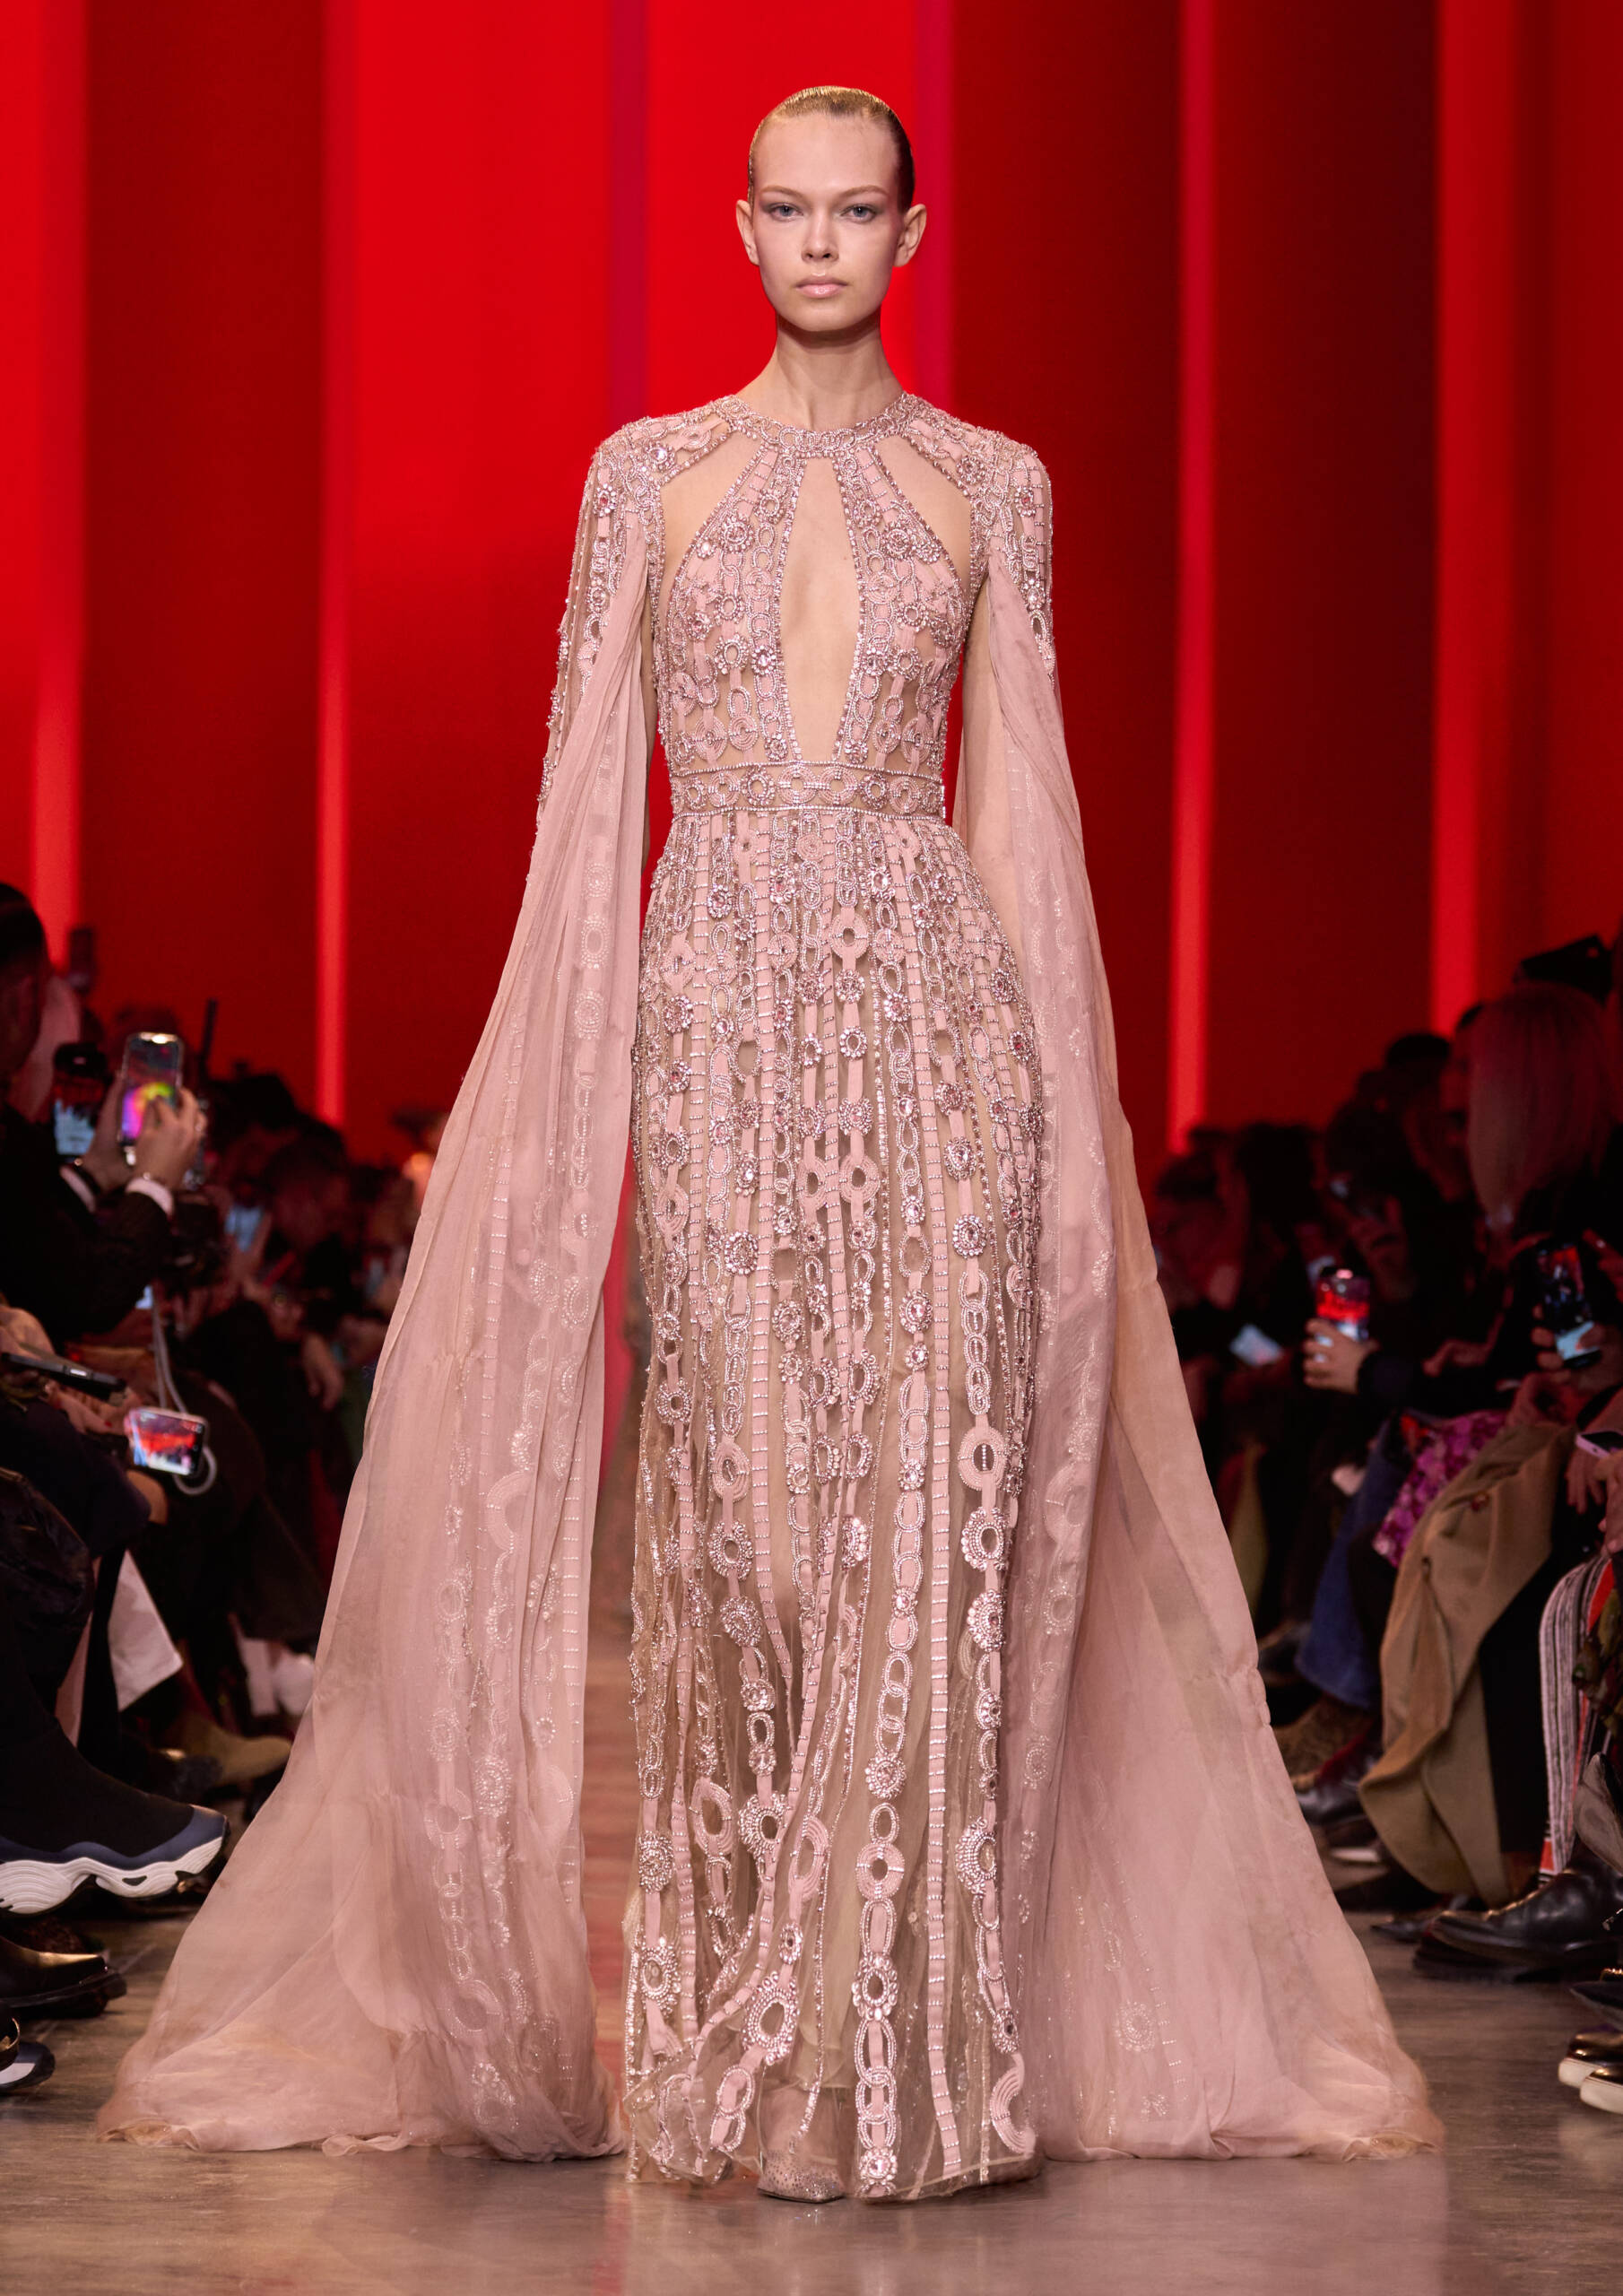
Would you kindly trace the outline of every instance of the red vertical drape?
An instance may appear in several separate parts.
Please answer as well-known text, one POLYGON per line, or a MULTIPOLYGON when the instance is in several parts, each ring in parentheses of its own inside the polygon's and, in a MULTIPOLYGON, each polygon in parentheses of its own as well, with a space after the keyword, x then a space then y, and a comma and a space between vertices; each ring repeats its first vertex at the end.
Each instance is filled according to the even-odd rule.
POLYGON ((302 1094, 313 1087, 314 677, 318 475, 321 22, 317 0, 291 0, 273 10, 200 8, 169 0, 140 10, 98 6, 90 12, 83 902, 101 937, 104 1008, 129 999, 172 1001, 193 1032, 208 994, 221 998, 221 1051, 282 1067, 302 1094))
POLYGON ((387 1118, 402 1104, 448 1105, 483 1017, 511 934, 533 833, 558 625, 584 471, 605 421, 609 262, 603 181, 609 63, 603 12, 537 10, 523 0, 492 0, 457 17, 455 38, 431 0, 357 0, 353 75, 353 196, 351 500, 347 622, 346 1122, 360 1153, 400 1147, 387 1118))
POLYGON ((1356 11, 1255 0, 1217 10, 1214 744, 1206 1113, 1219 1122, 1324 1116, 1394 1034, 1422 1022, 1427 1009, 1430 662, 1432 39, 1429 17, 1409 0, 1369 0, 1356 11))
POLYGON ((0 13, 0 878, 30 888, 57 954, 80 911, 81 732, 83 614, 85 20, 82 0, 5 0, 0 13))
POLYGON ((1068 736, 1115 1012, 1124 1099, 1142 1149, 1153 1155, 1166 1135, 1172 732, 1176 631, 1178 313, 1178 10, 1175 0, 1145 0, 1129 10, 1098 0, 1059 11, 1045 0, 1011 0, 997 11, 964 7, 959 16, 955 65, 954 406, 965 415, 1033 443, 1049 466, 1055 494, 1055 619, 1068 736))

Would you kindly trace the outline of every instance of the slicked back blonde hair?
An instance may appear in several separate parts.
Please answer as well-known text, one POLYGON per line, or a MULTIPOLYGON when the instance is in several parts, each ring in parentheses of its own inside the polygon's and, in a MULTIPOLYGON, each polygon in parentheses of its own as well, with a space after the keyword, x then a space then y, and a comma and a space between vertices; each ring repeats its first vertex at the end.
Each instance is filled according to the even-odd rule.
POLYGON ((775 121, 815 115, 869 120, 886 128, 892 140, 897 168, 899 206, 904 214, 913 203, 916 181, 914 157, 909 139, 898 116, 887 103, 864 90, 834 85, 816 85, 798 91, 774 107, 759 124, 750 144, 748 164, 748 189, 752 197, 755 188, 757 148, 767 127, 775 121))

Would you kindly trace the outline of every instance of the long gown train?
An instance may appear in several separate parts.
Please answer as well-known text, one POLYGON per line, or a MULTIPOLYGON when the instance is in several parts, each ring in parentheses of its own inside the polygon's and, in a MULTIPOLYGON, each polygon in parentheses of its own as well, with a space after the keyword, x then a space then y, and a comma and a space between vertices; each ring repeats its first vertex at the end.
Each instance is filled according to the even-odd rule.
POLYGON ((738 2164, 785 2194, 907 2196, 1028 2173, 1041 2154, 1388 2152, 1436 2141, 1422 2089, 1326 1886, 1268 1730, 1246 1613, 1189 1418, 1134 1180, 1053 665, 1048 482, 1031 452, 905 396, 868 424, 817 433, 770 422, 738 398, 614 435, 586 484, 530 881, 500 990, 446 1135, 378 1379, 307 1719, 284 1779, 193 1926, 101 2121, 104 2133, 207 2147, 439 2142, 537 2159, 629 2146, 637 2171, 707 2180, 738 2164), (579 1889, 581 1672, 602 1389, 602 1286, 629 1124, 655 1344, 639 1463, 632 1670, 642 1819, 627 1918, 626 2130, 596 2058, 579 1889), (638 951, 645 659, 652 668, 676 813, 638 951), (850 617, 845 700, 812 744, 807 617, 850 617), (966 702, 954 827, 941 796, 947 701, 961 660, 966 702))

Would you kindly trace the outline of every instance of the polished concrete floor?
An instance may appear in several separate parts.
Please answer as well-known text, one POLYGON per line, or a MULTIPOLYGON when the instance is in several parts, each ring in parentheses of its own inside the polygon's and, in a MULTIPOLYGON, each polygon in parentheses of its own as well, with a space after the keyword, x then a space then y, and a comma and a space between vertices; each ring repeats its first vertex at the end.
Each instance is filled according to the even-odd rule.
MULTIPOLYGON (((1052 2166, 1038 2182, 907 2209, 790 2206, 735 2183, 702 2196, 626 2184, 615 2161, 533 2168, 421 2153, 327 2159, 316 2152, 204 2157, 94 2145, 87 2133, 118 2055, 146 2013, 179 1925, 108 1923, 105 1935, 129 1978, 129 1995, 99 2020, 42 2029, 59 2057, 56 2078, 37 2093, 0 2108, 0 2288, 6 2296, 172 2296, 172 2292, 437 2296, 542 2287, 624 2296, 717 2296, 739 2287, 792 2296, 1088 2290, 1102 2296, 1491 2296, 1497 2292, 1616 2288, 1623 2279, 1623 2122, 1585 2108, 1555 2082, 1555 2060, 1583 2013, 1564 1991, 1438 1985, 1413 1978, 1405 1955, 1376 1938, 1369 1948, 1404 2039, 1426 2067, 1451 2137, 1447 2158, 1337 2168, 1301 2162, 1052 2166)), ((591 1665, 586 1884, 606 2057, 617 2057, 618 1917, 634 1820, 622 1655, 607 1641, 591 1665)))

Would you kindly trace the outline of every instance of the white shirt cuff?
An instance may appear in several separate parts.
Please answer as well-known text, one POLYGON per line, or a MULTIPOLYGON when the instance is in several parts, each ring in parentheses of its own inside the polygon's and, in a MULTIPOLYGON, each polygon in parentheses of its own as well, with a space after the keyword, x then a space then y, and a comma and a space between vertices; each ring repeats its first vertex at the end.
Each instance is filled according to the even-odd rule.
POLYGON ((60 1177, 89 1211, 94 1213, 99 1207, 99 1198, 82 1173, 71 1164, 65 1164, 60 1169, 60 1177))
POLYGON ((150 1176, 141 1175, 130 1181, 125 1192, 128 1196, 144 1196, 151 1199, 161 1210, 167 1220, 173 1217, 174 1199, 171 1191, 161 1183, 150 1176))

